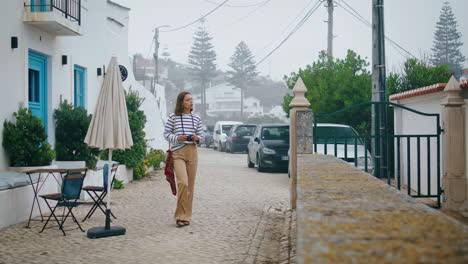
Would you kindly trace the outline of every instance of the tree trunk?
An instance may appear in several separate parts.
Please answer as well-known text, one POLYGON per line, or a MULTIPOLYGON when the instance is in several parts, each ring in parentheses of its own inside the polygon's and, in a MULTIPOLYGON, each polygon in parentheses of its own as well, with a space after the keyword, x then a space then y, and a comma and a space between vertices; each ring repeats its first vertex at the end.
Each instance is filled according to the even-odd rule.
POLYGON ((244 88, 241 87, 241 118, 242 120, 244 116, 243 114, 244 104, 243 100, 244 102, 244 88))
POLYGON ((201 105, 201 114, 202 120, 205 120, 206 118, 206 82, 204 79, 202 82, 202 88, 201 105))

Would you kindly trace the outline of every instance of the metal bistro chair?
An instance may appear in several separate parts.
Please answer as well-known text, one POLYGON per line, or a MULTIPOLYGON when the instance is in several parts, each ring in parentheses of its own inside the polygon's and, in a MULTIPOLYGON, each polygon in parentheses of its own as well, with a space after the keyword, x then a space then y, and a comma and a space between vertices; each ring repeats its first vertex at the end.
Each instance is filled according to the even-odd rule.
MULTIPOLYGON (((87 192, 94 202, 91 208, 87 214, 82 221, 89 219, 93 215, 98 207, 105 215, 105 210, 107 206, 104 202, 104 198, 106 197, 108 188, 108 176, 107 178, 108 170, 108 164, 103 165, 103 186, 86 186, 81 189, 87 192)), ((118 169, 119 163, 114 163, 112 166, 111 173, 110 178, 111 176, 111 189, 113 186, 114 182, 117 169, 118 169)), ((113 213, 111 212, 112 218, 117 219, 113 213)))
POLYGON ((41 195, 39 196, 44 199, 51 212, 49 216, 40 233, 42 233, 53 216, 64 236, 65 236, 64 224, 69 215, 78 226, 81 231, 84 232, 75 216, 71 210, 78 205, 78 200, 80 197, 81 190, 85 176, 88 169, 84 168, 82 169, 71 169, 67 170, 62 182, 61 189, 61 193, 57 193, 41 195), (63 215, 57 215, 56 210, 59 206, 63 206, 64 210, 63 215), (48 200, 52 200, 57 202, 55 206, 51 206, 48 200), (60 222, 59 220, 60 216, 62 218, 60 222))

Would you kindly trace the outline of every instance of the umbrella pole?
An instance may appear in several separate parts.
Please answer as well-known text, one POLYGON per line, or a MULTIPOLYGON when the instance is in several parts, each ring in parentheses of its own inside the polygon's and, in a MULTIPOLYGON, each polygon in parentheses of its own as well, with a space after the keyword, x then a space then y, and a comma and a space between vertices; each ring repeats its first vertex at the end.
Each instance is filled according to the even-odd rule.
POLYGON ((112 183, 111 180, 112 160, 112 149, 109 149, 108 160, 107 180, 107 205, 106 214, 105 229, 108 230, 110 229, 110 222, 111 202, 111 187, 112 183))
POLYGON ((107 201, 106 218, 104 227, 96 227, 89 229, 87 233, 87 237, 92 239, 97 238, 101 238, 114 236, 125 235, 126 229, 122 227, 114 226, 110 227, 110 215, 111 209, 110 211, 111 191, 111 176, 110 178, 112 167, 111 168, 112 158, 112 149, 109 149, 108 171, 107 178, 108 185, 107 188, 107 201))

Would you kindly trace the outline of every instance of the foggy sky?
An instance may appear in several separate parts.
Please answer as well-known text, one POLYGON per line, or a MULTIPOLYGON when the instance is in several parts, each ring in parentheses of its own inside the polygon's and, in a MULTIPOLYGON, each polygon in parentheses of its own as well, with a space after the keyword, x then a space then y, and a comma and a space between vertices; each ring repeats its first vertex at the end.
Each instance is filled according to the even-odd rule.
MULTIPOLYGON (((243 39, 251 49, 257 62, 280 43, 305 14, 304 8, 309 4, 307 10, 315 4, 316 0, 271 0, 264 5, 248 7, 222 7, 207 17, 207 24, 217 56, 217 67, 227 71, 227 65, 236 45, 243 39)), ((151 47, 154 27, 170 24, 170 28, 161 28, 160 31, 174 29, 185 25, 199 18, 218 6, 208 1, 221 3, 225 0, 112 0, 130 8, 129 43, 129 54, 140 53, 151 58, 153 51, 151 47)), ((438 21, 443 0, 386 0, 385 5, 385 34, 417 57, 430 54, 436 22, 438 21)), ((316 60, 320 50, 327 50, 327 9, 322 5, 297 32, 267 60, 257 67, 262 75, 269 75, 276 80, 316 60)), ((348 49, 354 50, 370 62, 372 53, 371 44, 371 29, 345 11, 342 7, 336 5, 334 13, 334 56, 340 58, 344 57, 348 49)), ((170 53, 170 58, 178 62, 187 63, 187 56, 193 41, 193 34, 200 23, 197 23, 184 29, 172 32, 160 32, 160 53, 165 46, 170 53)), ((462 13, 468 9, 468 0, 449 0, 458 23, 458 31, 462 33, 462 53, 468 58, 468 17, 462 13)), ((405 52, 395 48, 386 41, 387 71, 399 70, 406 57, 400 54, 405 52)), ((372 22, 371 0, 343 0, 370 22, 372 22)), ((238 6, 265 2, 267 0, 230 0, 225 5, 238 6)), ((343 5, 342 0, 335 0, 343 5)), ((468 67, 466 60, 464 67, 468 67)))

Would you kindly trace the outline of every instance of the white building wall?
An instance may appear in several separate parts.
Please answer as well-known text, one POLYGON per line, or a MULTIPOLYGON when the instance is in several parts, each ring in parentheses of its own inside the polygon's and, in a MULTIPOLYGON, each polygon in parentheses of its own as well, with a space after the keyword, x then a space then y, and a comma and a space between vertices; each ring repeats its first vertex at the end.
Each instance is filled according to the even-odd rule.
POLYGON ((259 115, 263 115, 264 113, 264 109, 262 105, 261 104, 260 100, 254 97, 247 97, 244 101, 244 112, 248 114, 250 116, 259 115))
MULTIPOLYGON (((12 120, 12 113, 17 111, 20 106, 28 106, 28 51, 32 50, 48 57, 48 129, 49 141, 53 146, 55 141, 53 117, 53 110, 57 108, 61 100, 67 100, 73 102, 73 76, 74 64, 86 68, 86 107, 89 113, 93 113, 103 78, 103 76, 97 76, 97 68, 107 66, 112 56, 116 56, 120 64, 125 66, 129 72, 129 77, 124 83, 124 89, 132 88, 139 91, 141 96, 146 97, 143 107, 148 118, 148 122, 146 130, 148 138, 155 138, 149 143, 152 147, 166 149, 168 144, 162 138, 162 122, 159 108, 155 97, 145 92, 144 88, 133 79, 132 66, 128 57, 128 32, 129 10, 107 1, 82 0, 82 11, 81 36, 56 36, 23 22, 23 13, 25 8, 22 1, 4 1, 0 14, 0 24, 9 26, 0 27, 0 35, 4 44, 0 50, 0 57, 2 61, 0 65, 0 77, 3 81, 0 89, 2 96, 0 96, 0 120, 12 120), (10 36, 17 36, 19 44, 17 49, 10 49, 10 36), (61 60, 62 55, 67 55, 68 61, 67 65, 62 65, 61 60)), ((3 147, 0 150, 0 172, 8 166, 3 147)), ((0 126, 0 134, 4 127, 0 126)))
MULTIPOLYGON (((424 135, 429 134, 433 135, 437 133, 436 118, 423 116, 394 106, 394 123, 395 135, 424 135)), ((435 113, 440 115, 440 120, 442 120, 442 106, 441 104, 444 97, 444 92, 438 92, 391 102, 404 105, 409 108, 425 113, 435 113)), ((420 138, 420 156, 421 194, 428 194, 428 157, 427 138, 420 138)), ((430 190, 432 195, 437 194, 437 158, 436 154, 437 148, 437 142, 435 138, 430 139, 430 190)), ((418 173, 417 160, 418 160, 417 151, 417 138, 412 138, 410 142, 410 150, 409 159, 411 180, 410 184, 412 189, 417 191, 418 181, 417 177, 418 173)), ((407 139, 405 138, 400 141, 400 171, 403 184, 408 184, 408 162, 407 139)), ((440 158, 441 162, 440 171, 441 182, 442 182, 443 160, 442 153, 443 145, 442 134, 440 137, 440 158)), ((397 155, 395 155, 395 173, 397 173, 398 167, 397 155)), ((397 153, 397 141, 395 138, 395 153, 397 153)), ((440 121, 441 126, 443 121, 440 121)))

